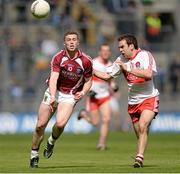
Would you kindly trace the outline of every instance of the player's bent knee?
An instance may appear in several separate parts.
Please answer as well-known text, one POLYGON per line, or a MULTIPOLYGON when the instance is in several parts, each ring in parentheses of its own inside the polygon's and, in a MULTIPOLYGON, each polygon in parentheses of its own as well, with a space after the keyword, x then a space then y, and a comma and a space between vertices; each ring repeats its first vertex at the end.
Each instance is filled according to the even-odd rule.
POLYGON ((103 123, 107 123, 107 125, 110 121, 110 117, 107 117, 102 119, 103 123))
POLYGON ((63 122, 56 122, 56 126, 60 129, 64 128, 65 127, 65 123, 63 122))
POLYGON ((98 125, 98 121, 92 121, 92 124, 93 126, 97 126, 98 125))
POLYGON ((36 132, 41 132, 45 130, 46 125, 37 125, 36 128, 36 132))
POLYGON ((149 125, 140 123, 139 126, 139 132, 142 133, 148 132, 148 126, 149 125))

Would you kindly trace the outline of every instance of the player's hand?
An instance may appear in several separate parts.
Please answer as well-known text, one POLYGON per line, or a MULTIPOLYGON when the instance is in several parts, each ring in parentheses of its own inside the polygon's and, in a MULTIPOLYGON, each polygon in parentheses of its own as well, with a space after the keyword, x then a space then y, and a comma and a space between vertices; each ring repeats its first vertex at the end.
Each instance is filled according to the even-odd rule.
POLYGON ((79 100, 86 94, 82 91, 78 92, 77 91, 74 98, 76 99, 74 100, 79 100))
POLYGON ((51 96, 50 102, 50 106, 49 104, 51 112, 54 112, 54 106, 55 100, 55 96, 51 96))
POLYGON ((117 92, 119 90, 119 86, 115 83, 114 82, 111 86, 112 90, 115 92, 117 92))
POLYGON ((121 61, 119 60, 114 61, 122 68, 120 69, 127 71, 127 65, 121 61))

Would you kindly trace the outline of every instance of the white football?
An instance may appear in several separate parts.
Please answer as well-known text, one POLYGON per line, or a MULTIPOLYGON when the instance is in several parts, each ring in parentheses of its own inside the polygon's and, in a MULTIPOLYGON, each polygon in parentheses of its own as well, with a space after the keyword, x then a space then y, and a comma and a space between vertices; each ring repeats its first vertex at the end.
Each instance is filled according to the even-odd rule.
POLYGON ((37 0, 33 2, 31 6, 31 12, 33 15, 34 16, 37 18, 43 18, 47 16, 50 12, 50 6, 48 2, 44 0, 37 0))

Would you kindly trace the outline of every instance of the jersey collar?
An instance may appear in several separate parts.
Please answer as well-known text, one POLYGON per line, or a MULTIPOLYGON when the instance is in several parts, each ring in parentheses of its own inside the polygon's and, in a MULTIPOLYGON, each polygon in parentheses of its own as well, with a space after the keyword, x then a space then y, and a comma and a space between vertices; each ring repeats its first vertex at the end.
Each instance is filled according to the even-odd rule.
MULTIPOLYGON (((77 51, 77 55, 73 58, 72 59, 74 59, 78 58, 82 56, 82 51, 78 49, 77 51)), ((63 49, 62 52, 63 56, 65 56, 71 59, 70 57, 68 55, 65 49, 63 49)))
POLYGON ((102 57, 100 56, 97 57, 101 63, 105 65, 108 64, 109 60, 104 61, 102 57))
POLYGON ((138 53, 142 51, 140 48, 136 50, 134 55, 131 57, 130 56, 130 60, 132 60, 136 57, 138 53))

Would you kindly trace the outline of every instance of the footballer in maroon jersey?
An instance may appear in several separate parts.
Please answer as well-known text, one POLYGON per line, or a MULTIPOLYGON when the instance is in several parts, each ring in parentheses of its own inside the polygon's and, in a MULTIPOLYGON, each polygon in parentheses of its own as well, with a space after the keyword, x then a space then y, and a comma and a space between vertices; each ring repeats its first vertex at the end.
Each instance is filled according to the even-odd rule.
POLYGON ((40 105, 39 109, 37 122, 35 130, 33 135, 31 155, 30 163, 30 167, 34 168, 38 167, 39 156, 38 151, 44 135, 44 131, 46 127, 48 122, 53 114, 57 108, 56 121, 53 127, 51 136, 48 139, 46 148, 44 150, 44 157, 48 158, 52 155, 55 142, 63 132, 64 128, 68 121, 73 111, 75 105, 89 90, 92 84, 92 62, 91 58, 82 52, 78 49, 79 43, 79 37, 78 33, 74 32, 67 32, 64 36, 64 48, 58 53, 54 56, 51 62, 51 73, 49 78, 48 83, 49 88, 45 92, 43 100, 40 105))

